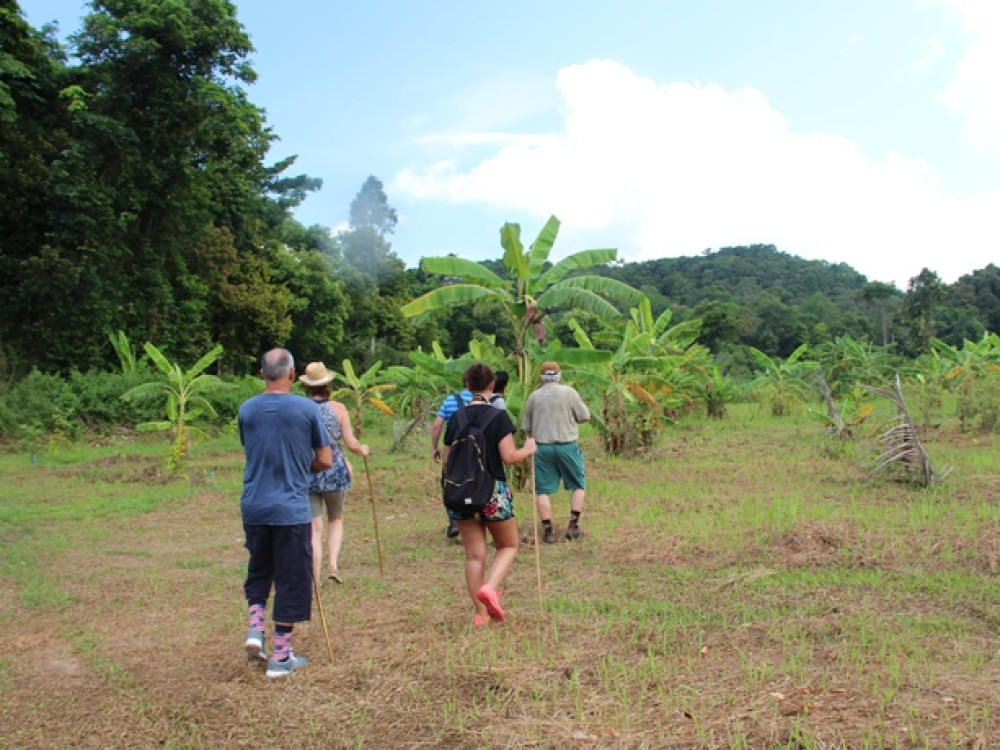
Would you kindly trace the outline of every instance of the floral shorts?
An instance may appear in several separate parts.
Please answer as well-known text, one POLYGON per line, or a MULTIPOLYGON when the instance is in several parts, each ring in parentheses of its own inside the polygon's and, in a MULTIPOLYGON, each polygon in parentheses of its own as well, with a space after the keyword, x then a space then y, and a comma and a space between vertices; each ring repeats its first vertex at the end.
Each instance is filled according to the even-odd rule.
POLYGON ((471 520, 482 522, 499 522, 514 518, 513 498, 510 490, 504 481, 495 481, 493 494, 490 500, 481 511, 457 511, 446 509, 449 518, 456 521, 471 520))

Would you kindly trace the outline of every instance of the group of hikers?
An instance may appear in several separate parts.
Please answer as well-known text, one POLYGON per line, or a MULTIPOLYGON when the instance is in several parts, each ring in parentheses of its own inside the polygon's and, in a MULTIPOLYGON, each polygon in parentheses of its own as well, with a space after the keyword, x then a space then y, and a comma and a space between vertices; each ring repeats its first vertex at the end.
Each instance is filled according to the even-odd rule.
MULTIPOLYGON (((296 371, 293 355, 280 347, 263 354, 260 373, 265 382, 265 391, 241 404, 237 418, 246 461, 240 507, 249 559, 244 589, 249 611, 249 626, 244 648, 250 658, 265 660, 267 677, 282 677, 305 665, 307 660, 291 651, 293 625, 310 619, 313 591, 321 581, 324 514, 327 520, 328 580, 343 583, 338 558, 342 542, 345 493, 351 486, 352 468, 341 446, 366 459, 370 448, 356 439, 346 407, 330 398, 333 376, 321 362, 310 363, 298 379, 305 388, 306 398, 292 394, 296 371), (274 635, 271 656, 266 650, 265 617, 272 586, 274 635)), ((505 467, 533 458, 534 482, 543 543, 556 543, 550 497, 561 484, 571 493, 571 512, 564 538, 579 539, 586 484, 583 458, 578 443, 579 424, 590 420, 590 413, 575 389, 561 382, 561 368, 553 361, 540 365, 540 385, 526 400, 521 417, 526 439, 519 449, 514 442, 515 427, 503 399, 508 375, 477 362, 464 372, 462 392, 445 397, 432 428, 432 459, 442 465, 442 494, 449 523, 446 535, 460 540, 465 553, 465 580, 474 611, 474 626, 505 620, 499 589, 516 556, 519 543, 513 496, 507 483, 505 467), (487 533, 497 551, 487 572, 487 533)))

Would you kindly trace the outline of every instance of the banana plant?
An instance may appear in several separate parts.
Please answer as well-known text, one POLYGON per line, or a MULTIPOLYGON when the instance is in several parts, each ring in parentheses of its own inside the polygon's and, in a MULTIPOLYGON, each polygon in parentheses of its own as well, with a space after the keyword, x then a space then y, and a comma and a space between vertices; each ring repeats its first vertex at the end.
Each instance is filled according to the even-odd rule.
POLYGON ((123 399, 130 402, 138 402, 156 397, 165 398, 164 409, 166 419, 138 424, 137 429, 144 431, 173 431, 174 437, 167 463, 168 470, 175 472, 183 468, 189 456, 190 436, 205 437, 205 433, 190 423, 202 416, 217 417, 216 411, 207 397, 214 393, 235 387, 203 371, 220 357, 224 349, 220 344, 203 356, 186 371, 179 364, 171 363, 161 351, 148 341, 144 346, 146 354, 165 379, 142 384, 129 390, 122 395, 123 399))
POLYGON ((850 393, 859 385, 869 385, 886 388, 891 382, 896 372, 896 363, 888 346, 876 346, 867 341, 857 341, 848 335, 844 335, 816 347, 814 353, 823 370, 824 376, 834 397, 850 393))
POLYGON ((342 363, 343 372, 334 372, 335 380, 344 385, 331 394, 331 398, 341 401, 349 401, 353 407, 352 421, 355 434, 359 439, 362 435, 363 421, 363 407, 366 402, 378 410, 390 416, 394 415, 393 409, 381 399, 381 394, 391 391, 396 387, 392 384, 376 382, 382 363, 380 359, 359 377, 349 359, 344 359, 342 363))
POLYGON ((827 431, 841 440, 848 440, 853 438, 853 429, 863 423, 875 410, 874 404, 867 402, 859 402, 861 386, 855 392, 843 396, 838 403, 833 397, 830 388, 821 372, 817 377, 826 406, 826 413, 812 409, 807 409, 808 416, 826 427, 827 431))
POLYGON ((971 420, 978 414, 981 407, 981 395, 977 386, 979 382, 1000 372, 1000 335, 993 333, 986 333, 979 342, 965 340, 961 349, 951 346, 937 338, 931 338, 932 351, 940 355, 941 359, 949 368, 944 377, 945 384, 951 386, 956 393, 958 413, 961 431, 966 433, 970 427, 971 420))
POLYGON ((761 369, 751 384, 751 388, 761 402, 769 405, 773 416, 786 416, 807 401, 813 396, 813 390, 806 378, 814 372, 818 364, 814 362, 803 359, 808 351, 808 345, 802 344, 786 359, 773 358, 756 348, 750 346, 750 353, 761 369))
MULTIPOLYGON (((693 342, 697 335, 697 321, 669 329, 670 314, 669 310, 653 321, 648 299, 643 296, 638 307, 630 310, 630 319, 618 331, 618 344, 606 361, 590 367, 576 379, 601 403, 599 419, 593 421, 605 439, 605 447, 608 452, 617 455, 633 453, 651 444, 653 437, 674 408, 680 406, 689 395, 689 390, 676 387, 691 356, 696 356, 699 349, 693 342)), ((568 322, 580 351, 595 350, 594 343, 578 322, 573 320, 568 322)))
POLYGON ((123 330, 119 329, 114 333, 108 333, 108 338, 118 357, 122 373, 128 375, 134 374, 137 370, 138 364, 134 347, 123 330))
POLYGON ((722 373, 718 365, 714 365, 697 380, 695 388, 698 395, 705 408, 706 416, 711 419, 724 419, 726 411, 726 406, 734 401, 738 392, 738 386, 732 378, 722 373))
POLYGON ((479 263, 452 256, 421 259, 422 271, 444 277, 446 283, 405 305, 401 311, 405 316, 417 319, 448 307, 473 304, 480 310, 491 310, 509 325, 513 335, 518 384, 526 395, 532 385, 529 346, 543 347, 544 343, 533 335, 535 326, 540 325, 548 315, 557 310, 582 309, 608 319, 620 317, 619 311, 609 300, 625 303, 637 301, 642 293, 617 280, 594 275, 569 276, 571 273, 614 261, 617 256, 617 249, 595 249, 576 252, 547 267, 549 257, 558 234, 561 222, 552 215, 526 251, 522 243, 520 225, 507 222, 500 228, 500 242, 503 249, 502 263, 511 278, 502 278, 479 263))

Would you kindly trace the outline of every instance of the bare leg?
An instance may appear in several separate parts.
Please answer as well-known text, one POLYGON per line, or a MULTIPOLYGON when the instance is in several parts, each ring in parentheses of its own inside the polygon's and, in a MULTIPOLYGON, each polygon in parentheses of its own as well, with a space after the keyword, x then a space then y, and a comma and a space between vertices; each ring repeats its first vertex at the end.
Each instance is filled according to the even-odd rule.
POLYGON ((329 573, 339 575, 339 569, 338 560, 343 538, 343 516, 328 518, 328 540, 329 562, 329 573))
POLYGON ((576 489, 571 491, 571 510, 577 512, 582 512, 584 504, 585 494, 585 490, 581 489, 576 489))
POLYGON ((495 590, 498 590, 506 576, 515 558, 519 545, 519 537, 516 520, 511 518, 500 522, 488 522, 486 526, 493 538, 496 549, 496 554, 490 569, 486 584, 495 590))
POLYGON ((465 567, 465 577, 468 591, 476 613, 486 618, 487 614, 486 607, 476 599, 476 594, 484 583, 485 558, 486 554, 486 531, 479 522, 472 520, 456 522, 465 553, 466 558, 465 567))
POLYGON ((544 521, 551 520, 552 514, 549 494, 537 494, 537 504, 540 520, 544 521))
POLYGON ((312 559, 314 581, 320 582, 322 555, 323 517, 324 516, 320 515, 311 519, 311 527, 312 559))

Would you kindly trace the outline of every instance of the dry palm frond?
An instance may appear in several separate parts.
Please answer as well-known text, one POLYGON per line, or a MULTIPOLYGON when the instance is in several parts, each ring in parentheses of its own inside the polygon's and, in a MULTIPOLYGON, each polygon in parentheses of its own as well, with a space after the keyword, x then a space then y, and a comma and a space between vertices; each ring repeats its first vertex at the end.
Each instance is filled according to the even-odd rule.
POLYGON ((908 413, 902 393, 900 380, 898 373, 891 391, 868 386, 869 390, 890 400, 897 407, 897 414, 882 425, 884 429, 878 434, 870 451, 871 461, 870 473, 874 475, 888 472, 894 470, 901 471, 904 479, 917 482, 925 487, 942 482, 950 472, 950 467, 940 471, 935 470, 925 449, 918 439, 916 429, 908 413))

